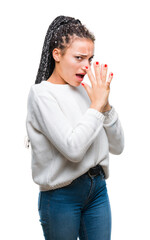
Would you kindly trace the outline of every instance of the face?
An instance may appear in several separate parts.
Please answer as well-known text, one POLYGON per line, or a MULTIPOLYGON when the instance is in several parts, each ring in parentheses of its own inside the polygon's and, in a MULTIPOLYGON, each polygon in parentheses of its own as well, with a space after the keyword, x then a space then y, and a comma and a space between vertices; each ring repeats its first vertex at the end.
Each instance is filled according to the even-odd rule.
POLYGON ((71 44, 62 57, 61 52, 55 52, 53 56, 55 57, 55 66, 53 77, 53 82, 59 84, 69 84, 73 86, 79 86, 83 80, 84 76, 81 79, 81 76, 77 74, 86 74, 85 67, 91 65, 91 62, 94 55, 94 43, 89 39, 76 38, 71 44))

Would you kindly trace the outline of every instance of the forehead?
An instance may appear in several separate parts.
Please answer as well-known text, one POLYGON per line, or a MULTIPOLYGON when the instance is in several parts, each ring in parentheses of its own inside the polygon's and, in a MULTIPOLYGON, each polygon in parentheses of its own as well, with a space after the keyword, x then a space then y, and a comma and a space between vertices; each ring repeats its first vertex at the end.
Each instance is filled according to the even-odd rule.
POLYGON ((93 54, 94 48, 94 44, 92 40, 88 39, 84 39, 80 38, 81 39, 75 39, 72 43, 68 49, 68 52, 75 53, 83 54, 90 55, 88 54, 93 54))

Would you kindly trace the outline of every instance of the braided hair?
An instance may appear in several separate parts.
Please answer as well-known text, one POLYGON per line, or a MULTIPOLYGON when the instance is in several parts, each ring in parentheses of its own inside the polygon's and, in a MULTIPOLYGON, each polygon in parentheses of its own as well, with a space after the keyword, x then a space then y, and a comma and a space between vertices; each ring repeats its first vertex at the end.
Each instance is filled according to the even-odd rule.
POLYGON ((95 39, 95 38, 93 34, 83 25, 79 19, 74 19, 76 18, 60 15, 53 20, 48 29, 46 34, 42 51, 40 63, 38 71, 35 82, 35 84, 37 84, 44 80, 47 80, 51 75, 55 67, 55 61, 52 55, 53 48, 57 48, 61 49, 62 57, 65 53, 73 37, 77 37, 89 39, 93 41, 94 43, 95 39))

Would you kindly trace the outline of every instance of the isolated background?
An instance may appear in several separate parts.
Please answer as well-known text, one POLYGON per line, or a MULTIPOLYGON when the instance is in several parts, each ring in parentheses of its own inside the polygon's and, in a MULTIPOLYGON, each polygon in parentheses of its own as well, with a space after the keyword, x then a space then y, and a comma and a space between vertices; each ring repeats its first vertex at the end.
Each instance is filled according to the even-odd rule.
MULTIPOLYGON (((108 64, 108 72, 112 71, 115 74, 111 84, 111 89, 109 101, 115 108, 119 115, 124 130, 125 138, 125 147, 122 155, 114 155, 110 154, 110 176, 107 182, 108 191, 110 199, 112 212, 112 240, 117 240, 150 239, 149 224, 150 204, 149 186, 150 180, 149 175, 150 169, 149 144, 150 124, 149 103, 150 73, 149 69, 150 61, 150 45, 149 24, 150 20, 149 7, 149 2, 145 0, 141 1, 134 1, 130 0, 122 1, 116 0, 94 1, 53 1, 47 0, 43 1, 33 0, 20 1, 14 0, 1 3, 0 10, 0 22, 1 36, 0 41, 1 81, 0 108, 1 114, 0 123, 1 163, 1 167, 0 180, 1 184, 0 205, 0 239, 4 240, 13 238, 17 240, 35 239, 40 240, 44 239, 37 209, 38 187, 32 180, 31 173, 31 150, 24 147, 24 138, 26 134, 25 122, 27 110, 27 98, 30 87, 34 84, 40 60, 44 40, 48 27, 55 17, 59 15, 66 15, 78 18, 96 35, 95 50, 95 56, 93 60, 108 64)), ((84 79, 88 82, 88 78, 84 79)))

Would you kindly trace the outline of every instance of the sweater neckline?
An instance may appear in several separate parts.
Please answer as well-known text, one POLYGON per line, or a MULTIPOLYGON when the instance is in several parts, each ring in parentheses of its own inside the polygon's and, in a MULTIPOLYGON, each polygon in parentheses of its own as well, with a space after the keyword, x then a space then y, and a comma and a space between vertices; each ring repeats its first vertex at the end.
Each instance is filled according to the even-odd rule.
POLYGON ((44 80, 40 83, 45 84, 49 86, 51 85, 51 86, 65 88, 69 88, 74 87, 69 84, 55 84, 45 80, 44 80))

